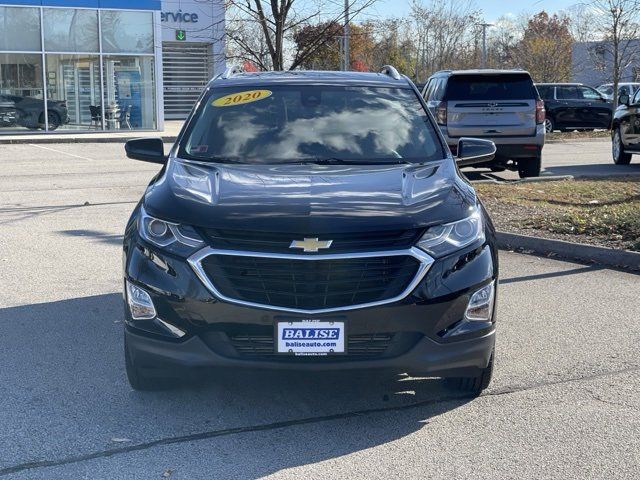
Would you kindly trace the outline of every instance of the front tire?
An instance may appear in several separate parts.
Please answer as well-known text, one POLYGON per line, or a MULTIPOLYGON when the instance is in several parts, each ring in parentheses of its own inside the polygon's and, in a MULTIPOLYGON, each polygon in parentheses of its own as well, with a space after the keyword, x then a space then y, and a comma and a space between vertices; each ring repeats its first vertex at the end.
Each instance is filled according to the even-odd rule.
POLYGON ((160 371, 155 375, 151 375, 140 366, 131 353, 128 343, 125 336, 124 346, 125 354, 125 363, 127 378, 131 387, 135 390, 142 391, 150 391, 171 389, 174 385, 175 379, 165 375, 160 371))
POLYGON ((622 142, 621 134, 619 126, 617 127, 614 132, 612 139, 612 154, 613 160, 616 165, 627 165, 631 162, 632 155, 624 152, 624 146, 622 142))
MULTIPOLYGON (((47 118, 48 116, 49 131, 55 130, 61 125, 61 121, 60 117, 56 112, 52 111, 48 111, 47 118)), ((45 130, 44 114, 41 114, 39 120, 39 124, 38 128, 45 130)))
POLYGON ((523 159, 519 159, 517 162, 518 173, 520 178, 524 178, 539 177, 541 170, 541 156, 539 155, 536 157, 523 159))
POLYGON ((445 378, 445 384, 449 389, 470 394, 474 396, 480 395, 482 391, 489 387, 493 374, 494 364, 494 353, 492 353, 488 366, 480 371, 478 375, 471 377, 453 377, 445 378))

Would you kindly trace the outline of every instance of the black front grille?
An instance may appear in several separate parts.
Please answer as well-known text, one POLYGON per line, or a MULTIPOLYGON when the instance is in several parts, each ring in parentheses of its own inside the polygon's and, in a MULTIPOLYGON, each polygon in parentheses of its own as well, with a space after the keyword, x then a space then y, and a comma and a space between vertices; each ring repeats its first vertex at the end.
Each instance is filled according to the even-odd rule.
POLYGON ((419 261, 409 255, 378 257, 306 260, 253 257, 213 254, 202 259, 202 266, 206 274, 219 292, 230 299, 277 307, 307 310, 329 309, 369 303, 391 299, 401 294, 416 275, 419 265, 419 261))
POLYGON ((419 229, 411 229, 365 232, 347 232, 323 234, 296 232, 267 232, 213 229, 207 229, 202 232, 214 248, 277 253, 292 253, 290 246, 293 240, 302 240, 306 238, 318 238, 322 240, 332 240, 331 248, 317 253, 327 253, 364 252, 381 250, 406 249, 414 245, 423 231, 419 229))
MULTIPOLYGON (((374 334, 347 335, 347 355, 352 357, 367 358, 383 356, 391 344, 394 338, 394 333, 378 333, 374 334)), ((273 335, 238 334, 229 336, 230 340, 238 355, 246 357, 259 357, 273 355, 275 354, 274 340, 273 335)))

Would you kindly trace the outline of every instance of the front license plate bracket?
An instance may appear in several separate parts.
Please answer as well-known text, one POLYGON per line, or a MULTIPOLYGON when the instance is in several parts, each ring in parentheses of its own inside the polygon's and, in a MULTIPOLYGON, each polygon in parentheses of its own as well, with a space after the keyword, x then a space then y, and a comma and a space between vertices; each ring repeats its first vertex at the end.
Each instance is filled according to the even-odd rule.
POLYGON ((346 354, 346 333, 345 322, 310 320, 277 322, 275 330, 275 350, 277 354, 299 356, 317 356, 340 355, 346 354))

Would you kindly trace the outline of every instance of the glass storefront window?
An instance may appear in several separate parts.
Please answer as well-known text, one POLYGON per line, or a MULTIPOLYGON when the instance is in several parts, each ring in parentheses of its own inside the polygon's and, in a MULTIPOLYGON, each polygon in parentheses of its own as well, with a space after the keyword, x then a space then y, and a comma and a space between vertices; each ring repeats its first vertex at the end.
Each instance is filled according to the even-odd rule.
POLYGON ((117 129, 123 130, 144 129, 156 129, 156 113, 154 58, 153 56, 105 56, 103 66, 105 82, 104 90, 105 102, 105 127, 110 130, 117 129))
POLYGON ((103 52, 108 53, 153 53, 153 16, 151 12, 128 11, 118 11, 102 10, 101 15, 102 41, 103 52))
POLYGON ((53 6, 39 7, 0 6, 0 133, 22 130, 57 130, 154 130, 158 126, 155 69, 157 60, 154 47, 154 18, 159 16, 159 12, 150 11, 86 9, 75 6, 57 8, 53 6))
POLYGON ((97 55, 61 55, 47 54, 46 59, 46 73, 48 104, 49 128, 56 125, 60 128, 76 130, 102 129, 100 78, 100 70, 99 59, 97 55))
POLYGON ((96 10, 50 8, 44 9, 43 16, 44 40, 44 47, 46 51, 65 52, 98 52, 99 48, 98 33, 98 19, 96 10))
POLYGON ((41 47, 40 28, 40 12, 38 8, 13 7, 8 7, 0 6, 0 51, 40 51, 41 47))
POLYGON ((44 117, 44 107, 42 77, 42 56, 37 54, 0 53, 0 131, 5 130, 44 129, 45 124, 44 117))

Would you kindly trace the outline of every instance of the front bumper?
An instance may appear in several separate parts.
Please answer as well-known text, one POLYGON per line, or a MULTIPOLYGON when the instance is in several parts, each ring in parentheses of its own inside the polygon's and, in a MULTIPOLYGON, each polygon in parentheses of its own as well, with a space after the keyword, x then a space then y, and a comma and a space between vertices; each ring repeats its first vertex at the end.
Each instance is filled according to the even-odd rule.
POLYGON ((210 348, 200 336, 193 336, 182 342, 169 342, 145 335, 127 326, 125 332, 127 348, 137 364, 150 370, 157 369, 230 368, 254 368, 288 370, 311 370, 315 371, 355 369, 369 369, 392 370, 418 375, 449 376, 470 376, 487 366, 495 344, 495 329, 478 337, 451 343, 439 343, 426 337, 422 338, 412 349, 401 355, 389 358, 352 360, 347 357, 274 357, 273 360, 263 359, 240 359, 221 355, 210 348), (315 361, 306 361, 311 358, 315 361))
POLYGON ((497 278, 497 253, 493 241, 493 233, 489 231, 485 245, 472 247, 434 262, 425 276, 409 295, 399 301, 379 306, 311 315, 235 304, 218 299, 208 290, 185 259, 166 255, 141 241, 135 233, 125 236, 125 279, 146 290, 152 298, 159 319, 181 330, 185 335, 178 337, 156 320, 133 320, 125 306, 127 348, 133 359, 144 368, 195 367, 232 367, 294 369, 358 369, 363 368, 390 369, 433 375, 465 375, 487 366, 494 346, 495 310, 492 323, 466 322, 462 320, 469 299, 473 292, 497 278), (321 357, 300 357, 260 352, 247 353, 238 349, 234 339, 239 335, 254 335, 272 339, 276 322, 305 320, 310 319, 345 322, 347 336, 387 335, 391 340, 385 351, 374 356, 350 354, 350 347, 345 355, 321 357))

